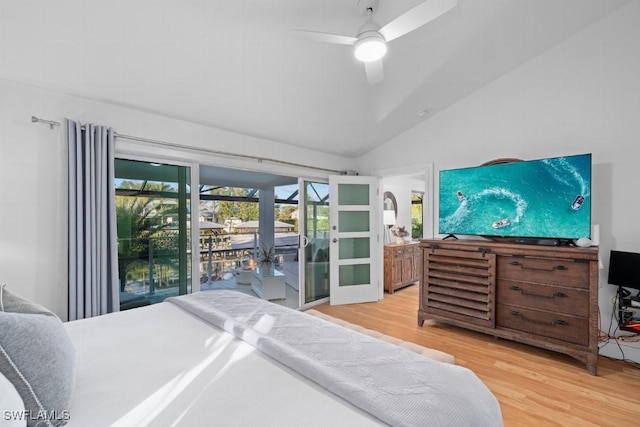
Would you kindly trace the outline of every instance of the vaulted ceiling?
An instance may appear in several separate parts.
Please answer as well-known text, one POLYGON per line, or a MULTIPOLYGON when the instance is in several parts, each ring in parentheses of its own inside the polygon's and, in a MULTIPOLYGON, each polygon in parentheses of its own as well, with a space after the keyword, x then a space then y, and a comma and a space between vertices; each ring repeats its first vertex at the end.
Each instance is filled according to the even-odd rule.
MULTIPOLYGON (((365 19, 358 11, 357 0, 149 0, 85 1, 81 0, 35 1, 0 0, 0 78, 132 107, 209 126, 346 156, 359 156, 432 116, 615 10, 629 0, 459 0, 456 8, 426 25, 389 43, 384 63, 384 80, 375 86, 368 83, 362 64, 355 61, 351 47, 318 43, 296 37, 291 30, 302 29, 354 36, 365 19)), ((382 25, 422 2, 419 0, 381 0, 374 19, 382 25)))

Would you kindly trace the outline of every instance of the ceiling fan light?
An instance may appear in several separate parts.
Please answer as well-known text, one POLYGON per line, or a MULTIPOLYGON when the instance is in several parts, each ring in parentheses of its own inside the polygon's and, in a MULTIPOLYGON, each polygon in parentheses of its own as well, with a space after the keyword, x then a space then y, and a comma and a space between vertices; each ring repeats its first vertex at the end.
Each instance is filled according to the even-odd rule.
POLYGON ((372 62, 381 59, 387 53, 387 47, 384 39, 378 32, 369 32, 361 35, 355 45, 354 54, 357 59, 363 62, 372 62))

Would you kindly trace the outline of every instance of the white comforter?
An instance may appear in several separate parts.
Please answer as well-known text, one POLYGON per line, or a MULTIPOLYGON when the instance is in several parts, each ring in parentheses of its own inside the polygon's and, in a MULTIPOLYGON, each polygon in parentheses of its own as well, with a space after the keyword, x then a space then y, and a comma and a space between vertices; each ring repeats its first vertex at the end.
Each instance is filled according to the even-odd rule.
POLYGON ((450 426, 489 427, 502 425, 501 411, 497 400, 482 382, 468 369, 431 360, 412 352, 309 315, 234 291, 222 291, 214 293, 198 293, 168 300, 250 343, 267 355, 282 363, 353 404, 392 426, 450 426))
POLYGON ((308 426, 354 426, 381 425, 379 421, 264 355, 248 344, 186 312, 174 304, 161 303, 154 305, 65 324, 76 350, 76 382, 70 409, 69 427, 104 426, 308 426))
POLYGON ((390 424, 449 426, 502 426, 500 409, 495 398, 472 372, 460 367, 442 364, 310 316, 232 291, 211 291, 181 297, 156 305, 66 324, 77 351, 76 385, 70 411, 70 426, 103 425, 134 426, 159 425, 272 426, 355 426, 378 425, 382 420, 390 424), (327 375, 322 366, 327 360, 331 366, 327 375), (351 365, 360 359, 364 366, 351 365), (183 309, 199 311, 197 316, 183 309), (376 359, 371 352, 382 352, 376 359))

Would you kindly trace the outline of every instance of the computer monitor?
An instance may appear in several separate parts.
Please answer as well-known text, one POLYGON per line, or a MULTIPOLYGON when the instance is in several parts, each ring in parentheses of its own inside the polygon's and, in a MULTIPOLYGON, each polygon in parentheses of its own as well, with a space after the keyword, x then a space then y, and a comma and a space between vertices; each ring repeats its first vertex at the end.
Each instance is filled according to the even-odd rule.
POLYGON ((640 290, 640 253, 618 251, 612 250, 610 254, 608 281, 609 284, 622 287, 636 289, 640 290))

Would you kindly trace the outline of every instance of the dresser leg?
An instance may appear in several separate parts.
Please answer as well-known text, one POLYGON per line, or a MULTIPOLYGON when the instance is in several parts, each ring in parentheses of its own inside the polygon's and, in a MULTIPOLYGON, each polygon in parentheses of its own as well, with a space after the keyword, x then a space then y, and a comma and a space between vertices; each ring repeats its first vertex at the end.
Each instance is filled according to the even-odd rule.
POLYGON ((424 314, 419 311, 418 314, 418 326, 421 327, 423 326, 425 319, 425 318, 424 314))
POLYGON ((598 358, 597 354, 590 353, 587 356, 586 366, 589 373, 590 374, 596 376, 597 374, 597 358, 598 358))

